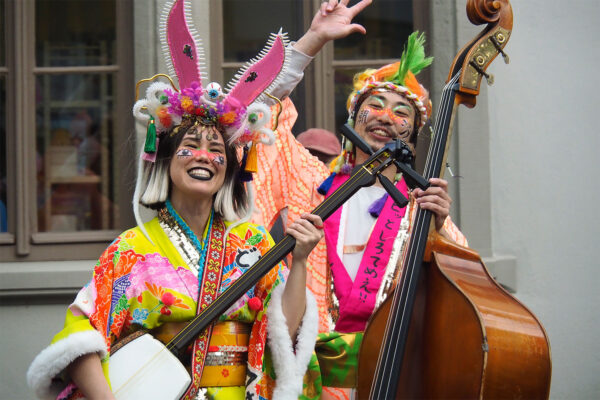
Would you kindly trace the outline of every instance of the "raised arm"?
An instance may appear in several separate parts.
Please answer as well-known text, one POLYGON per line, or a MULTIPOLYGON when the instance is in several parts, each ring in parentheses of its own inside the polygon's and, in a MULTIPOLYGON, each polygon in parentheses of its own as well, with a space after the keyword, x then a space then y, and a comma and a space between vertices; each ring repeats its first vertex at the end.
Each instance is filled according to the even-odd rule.
POLYGON ((321 7, 312 20, 310 28, 297 42, 294 46, 295 49, 309 56, 315 56, 328 41, 345 37, 352 33, 357 32, 362 34, 366 34, 366 29, 359 24, 352 23, 353 18, 372 2, 372 0, 362 0, 353 6, 347 7, 349 0, 330 0, 327 2, 322 3, 321 7))

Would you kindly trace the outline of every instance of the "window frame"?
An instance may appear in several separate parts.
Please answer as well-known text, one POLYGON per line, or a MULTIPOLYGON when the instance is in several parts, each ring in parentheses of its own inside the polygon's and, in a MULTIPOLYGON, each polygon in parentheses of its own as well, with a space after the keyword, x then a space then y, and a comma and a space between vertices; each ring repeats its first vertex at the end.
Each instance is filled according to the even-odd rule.
MULTIPOLYGON (((14 22, 12 18, 7 17, 14 14, 14 2, 4 0, 4 34, 5 65, 0 67, 0 74, 6 78, 6 96, 8 99, 10 93, 14 93, 14 83, 15 79, 11 79, 15 72, 13 56, 14 48, 13 41, 8 40, 11 32, 14 32, 14 22)), ((15 163, 15 153, 7 150, 15 147, 15 135, 8 134, 14 130, 15 103, 11 102, 5 101, 6 109, 6 137, 5 154, 7 177, 7 187, 14 187, 15 179, 14 175, 9 173, 10 170, 14 171, 15 163)), ((8 228, 7 232, 0 232, 0 246, 7 245, 11 245, 15 243, 15 234, 9 230, 15 224, 14 215, 8 212, 10 204, 15 204, 16 199, 14 191, 7 191, 6 206, 7 212, 8 228)))
POLYGON ((106 247, 123 229, 134 225, 130 202, 133 190, 134 169, 130 168, 132 158, 135 153, 133 139, 134 125, 130 110, 134 99, 133 64, 133 39, 133 0, 116 1, 116 59, 114 64, 107 66, 59 67, 36 67, 35 50, 35 23, 27 23, 35 20, 35 1, 18 2, 6 1, 5 27, 6 57, 6 71, 0 70, 7 75, 7 97, 16 100, 7 103, 7 181, 8 233, 0 233, 0 259, 8 262, 96 259, 106 247), (120 178, 114 189, 119 193, 115 206, 116 220, 120 221, 118 229, 76 232, 37 232, 37 220, 35 158, 36 138, 35 113, 28 111, 35 107, 35 81, 40 74, 95 73, 99 72, 114 73, 115 85, 119 89, 114 95, 114 143, 111 149, 120 178))
MULTIPOLYGON (((319 127, 335 132, 335 98, 334 85, 335 69, 340 68, 374 68, 398 61, 400 55, 396 58, 388 59, 334 60, 334 42, 326 44, 305 71, 306 97, 309 101, 301 107, 297 105, 298 113, 303 114, 308 127, 319 127)), ((243 63, 224 62, 223 40, 221 33, 223 29, 223 17, 222 2, 218 0, 211 0, 210 7, 210 20, 215 22, 211 24, 211 39, 210 59, 211 79, 222 82, 224 74, 224 69, 240 67, 243 63)), ((422 31, 428 30, 430 15, 430 0, 413 1, 413 28, 422 31)), ((318 0, 303 1, 304 9, 303 21, 305 31, 309 28, 312 18, 319 8, 322 2, 318 0)), ((426 69, 420 75, 420 79, 426 87, 430 81, 430 72, 426 69)), ((290 38, 296 40, 300 38, 290 38)))

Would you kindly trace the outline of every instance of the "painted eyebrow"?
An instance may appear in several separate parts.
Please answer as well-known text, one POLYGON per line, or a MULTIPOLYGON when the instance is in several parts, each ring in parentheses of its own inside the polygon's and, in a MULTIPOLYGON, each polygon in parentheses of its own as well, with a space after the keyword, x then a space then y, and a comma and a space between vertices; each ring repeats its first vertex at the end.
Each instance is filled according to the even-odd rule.
POLYGON ((380 104, 382 106, 384 106, 386 101, 385 97, 381 96, 382 95, 373 94, 366 100, 373 99, 377 100, 380 104))
POLYGON ((400 108, 405 108, 410 110, 411 108, 411 106, 407 104, 403 103, 399 104, 398 104, 393 107, 393 111, 394 111, 400 108))
POLYGON ((208 143, 211 145, 216 145, 220 146, 225 147, 224 143, 219 141, 213 140, 208 143))

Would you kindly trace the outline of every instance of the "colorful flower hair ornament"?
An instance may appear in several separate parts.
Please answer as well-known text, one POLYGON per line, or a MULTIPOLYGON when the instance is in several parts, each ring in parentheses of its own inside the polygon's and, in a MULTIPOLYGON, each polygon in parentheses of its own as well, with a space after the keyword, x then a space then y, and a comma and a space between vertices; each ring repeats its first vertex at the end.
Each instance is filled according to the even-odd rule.
POLYGON ((270 108, 264 103, 269 91, 277 85, 280 74, 286 69, 288 36, 281 31, 271 35, 267 44, 257 57, 245 64, 228 84, 225 93, 218 83, 212 81, 204 88, 202 84, 203 78, 204 54, 199 37, 192 24, 190 3, 185 0, 172 0, 164 7, 160 30, 162 46, 170 76, 176 76, 182 90, 178 90, 169 77, 170 85, 163 82, 155 82, 146 90, 146 98, 136 101, 133 110, 134 116, 140 121, 148 124, 148 132, 143 157, 148 161, 152 161, 162 134, 179 125, 184 118, 197 118, 202 124, 217 126, 224 134, 230 144, 250 146, 259 142, 270 144, 274 141, 274 132, 265 127, 270 118, 270 108))

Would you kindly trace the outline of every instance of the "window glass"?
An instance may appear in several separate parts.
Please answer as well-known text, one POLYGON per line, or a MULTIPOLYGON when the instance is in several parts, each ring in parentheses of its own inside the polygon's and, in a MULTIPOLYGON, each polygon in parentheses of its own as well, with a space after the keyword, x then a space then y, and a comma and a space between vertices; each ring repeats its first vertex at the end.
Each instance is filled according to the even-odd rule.
POLYGON ((349 95, 353 89, 353 78, 355 74, 365 69, 363 68, 339 68, 335 70, 334 80, 335 96, 335 119, 336 132, 339 132, 342 125, 346 123, 348 118, 347 101, 349 95))
POLYGON ((6 76, 0 75, 0 232, 8 232, 7 213, 7 171, 6 126, 6 76))
POLYGON ((112 229, 115 225, 112 217, 114 200, 113 158, 111 148, 113 141, 113 76, 109 74, 39 75, 36 81, 36 149, 38 193, 38 232, 112 229))
MULTIPOLYGON (((395 58, 400 57, 405 40, 413 30, 413 11, 412 0, 376 0, 355 18, 355 22, 365 27, 367 31, 367 36, 359 34, 353 34, 344 39, 336 40, 334 44, 335 51, 334 56, 336 60, 374 59, 395 58)), ((356 4, 357 0, 351 0, 350 5, 356 4)))
POLYGON ((302 18, 303 12, 303 2, 299 0, 223 0, 223 7, 224 61, 229 62, 245 62, 255 57, 265 45, 270 33, 277 33, 280 28, 289 35, 290 40, 297 40, 304 31, 302 18))
POLYGON ((109 65, 115 63, 115 44, 116 0, 36 0, 35 8, 36 12, 36 58, 38 66, 72 66, 109 65))
MULTIPOLYGON (((7 232, 8 228, 7 217, 7 169, 6 128, 6 75, 0 72, 0 232, 7 232)), ((5 1, 0 0, 0 68, 6 66, 5 43, 5 1)))
POLYGON ((5 34, 4 30, 6 25, 4 21, 5 21, 5 0, 0 0, 0 23, 1 21, 0 30, 0 66, 6 66, 5 43, 5 34))
MULTIPOLYGON (((224 56, 225 62, 246 62, 256 57, 266 44, 270 34, 278 32, 280 28, 287 33, 290 40, 297 40, 304 32, 303 22, 304 8, 304 2, 300 0, 223 0, 223 22, 224 56)), ((306 117, 303 111, 306 100, 306 84, 304 80, 294 89, 290 97, 298 110, 298 118, 293 129, 296 134, 306 129, 306 117)), ((233 77, 238 68, 225 68, 224 73, 224 85, 233 77)))
POLYGON ((36 155, 38 222, 38 232, 79 231, 113 229, 115 225, 114 192, 117 182, 114 175, 113 142, 114 98, 114 77, 112 73, 93 73, 61 72, 60 67, 115 65, 116 19, 116 0, 36 0, 36 62, 38 66, 58 68, 56 72, 36 75, 36 155))

